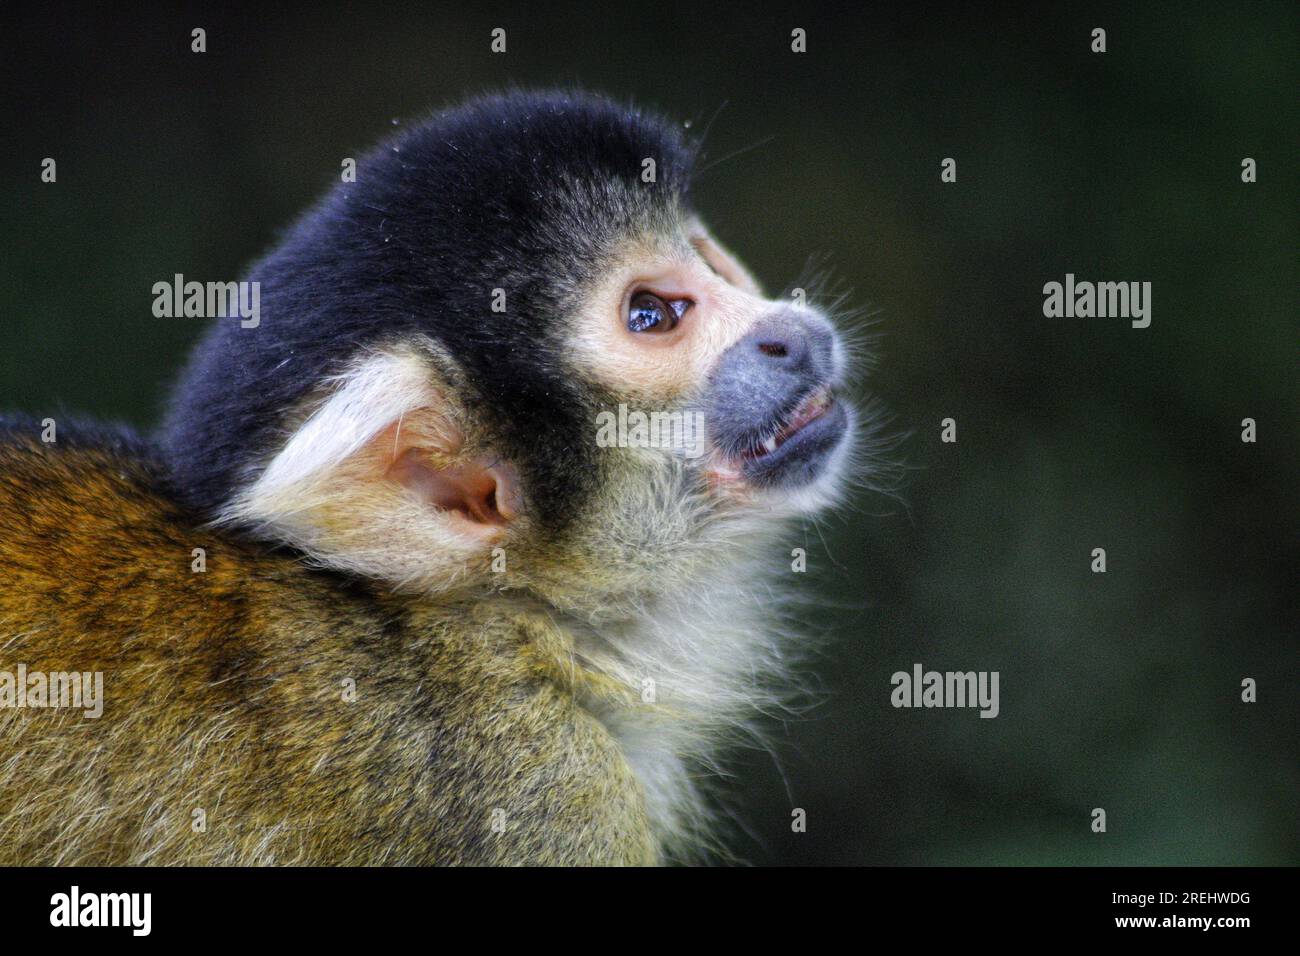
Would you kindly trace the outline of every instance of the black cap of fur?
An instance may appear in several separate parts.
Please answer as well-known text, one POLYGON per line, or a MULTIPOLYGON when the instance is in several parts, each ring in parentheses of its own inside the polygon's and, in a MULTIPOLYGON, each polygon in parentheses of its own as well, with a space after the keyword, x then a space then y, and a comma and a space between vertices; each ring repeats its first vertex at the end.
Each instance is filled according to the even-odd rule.
POLYGON ((654 228, 686 200, 692 154, 672 125, 605 99, 574 92, 507 93, 477 99, 407 131, 358 161, 357 182, 338 184, 246 278, 260 282, 260 327, 243 330, 236 319, 218 319, 182 375, 162 436, 176 490, 192 506, 211 514, 232 497, 239 483, 285 439, 285 415, 305 394, 364 347, 424 333, 442 343, 462 366, 501 452, 517 465, 544 524, 558 530, 572 517, 594 474, 591 411, 556 338, 584 283, 600 273, 604 259, 621 236, 654 228), (492 289, 506 290, 506 312, 491 312, 492 289), (640 181, 645 158, 656 160, 656 183, 640 181))

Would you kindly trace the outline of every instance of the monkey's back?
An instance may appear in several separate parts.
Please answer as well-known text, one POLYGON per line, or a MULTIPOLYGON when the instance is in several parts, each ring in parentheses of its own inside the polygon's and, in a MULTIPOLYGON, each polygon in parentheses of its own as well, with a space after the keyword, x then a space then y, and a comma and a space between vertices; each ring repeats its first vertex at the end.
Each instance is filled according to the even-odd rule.
POLYGON ((478 602, 459 604, 394 598, 211 529, 175 503, 149 447, 124 433, 59 433, 57 443, 43 444, 36 426, 0 426, 0 674, 102 673, 103 713, 96 719, 73 707, 0 707, 0 864, 225 863, 564 863, 651 862, 655 853, 638 784, 612 737, 553 676, 566 666, 543 621, 478 602))

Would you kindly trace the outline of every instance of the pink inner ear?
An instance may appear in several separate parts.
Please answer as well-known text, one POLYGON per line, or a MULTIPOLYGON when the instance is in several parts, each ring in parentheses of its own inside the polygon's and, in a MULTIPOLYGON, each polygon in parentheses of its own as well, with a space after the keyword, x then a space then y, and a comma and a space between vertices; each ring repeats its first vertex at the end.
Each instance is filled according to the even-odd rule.
POLYGON ((485 529, 504 526, 517 514, 519 506, 518 482, 513 470, 503 463, 480 459, 459 465, 439 468, 431 465, 418 448, 410 448, 398 457, 388 469, 388 476, 414 493, 422 500, 440 510, 456 513, 478 527, 485 529))

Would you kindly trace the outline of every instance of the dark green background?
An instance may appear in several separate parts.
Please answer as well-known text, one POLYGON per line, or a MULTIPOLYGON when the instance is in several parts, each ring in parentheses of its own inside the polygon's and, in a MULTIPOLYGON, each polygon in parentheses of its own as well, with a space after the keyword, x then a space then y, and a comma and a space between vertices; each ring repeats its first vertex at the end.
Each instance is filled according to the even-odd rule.
POLYGON ((738 853, 757 863, 1297 863, 1296 340, 1297 6, 1171 4, 1120 12, 1083 5, 1071 13, 968 8, 826 14, 803 2, 771 13, 616 1, 569 13, 529 7, 375 9, 358 3, 287 16, 262 5, 238 13, 98 14, 89 8, 6 10, 2 36, 4 253, 0 263, 0 409, 81 411, 151 427, 180 360, 200 331, 195 321, 153 319, 151 285, 178 272, 199 280, 234 278, 361 151, 404 119, 492 86, 579 81, 702 124, 721 107, 707 147, 712 159, 769 139, 703 175, 698 200, 717 231, 774 290, 797 283, 810 258, 830 265, 851 306, 868 309, 878 362, 863 387, 890 412, 906 472, 895 496, 861 493, 848 511, 808 530, 809 584, 822 600, 808 631, 821 636, 817 707, 775 731, 775 753, 742 757, 731 791, 751 834, 737 833, 738 853), (982 721, 973 711, 892 709, 890 675, 912 666, 1001 671, 1001 717, 982 721), (1041 286, 1069 271, 1084 279, 1153 282, 1153 325, 1141 331, 1118 319, 1044 319, 1041 286), (207 28, 209 53, 189 53, 191 27, 207 28), (42 157, 58 159, 58 184, 39 183, 42 157), (958 183, 940 184, 940 159, 958 159, 958 183), (1107 28, 1109 53, 1089 52, 1092 27, 1107 28), (508 30, 508 54, 489 53, 489 31, 508 30), (938 442, 942 418, 958 420, 958 444, 938 442), (808 53, 789 52, 790 29, 808 30, 808 53), (1091 808, 1108 810, 1108 833, 1089 832, 1091 808), (1259 680, 1259 703, 1238 700, 1245 676, 1259 680), (1089 572, 1091 548, 1107 549, 1108 573, 1089 572), (1258 420, 1258 444, 1238 440, 1245 416, 1258 420), (1258 160, 1259 183, 1240 182, 1244 156, 1258 160), (807 833, 790 832, 791 806, 807 810, 807 833))

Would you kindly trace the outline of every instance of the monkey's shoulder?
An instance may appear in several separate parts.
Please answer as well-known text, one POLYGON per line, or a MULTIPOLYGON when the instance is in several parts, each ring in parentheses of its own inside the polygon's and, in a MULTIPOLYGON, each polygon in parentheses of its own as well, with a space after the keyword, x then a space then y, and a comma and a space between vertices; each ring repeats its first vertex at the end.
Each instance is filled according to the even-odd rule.
POLYGON ((163 633, 170 624, 189 621, 183 631, 197 642, 212 628, 231 629, 235 614, 285 602, 278 583, 294 572, 292 561, 206 527, 202 519, 179 504, 169 492, 165 470, 154 447, 127 428, 59 422, 51 433, 37 420, 11 417, 0 419, 0 619, 9 631, 24 625, 49 635, 77 635, 83 650, 98 640, 117 641, 144 628, 163 633))
POLYGON ((163 467, 155 449, 145 440, 124 426, 38 421, 26 417, 0 416, 0 546, 47 545, 75 551, 101 545, 113 537, 124 543, 156 545, 168 538, 179 538, 200 524, 196 516, 184 512, 167 493, 163 467))
POLYGON ((36 420, 23 416, 4 416, 0 418, 0 542, 34 541, 52 536, 83 540, 86 533, 120 527, 132 520, 158 519, 166 509, 161 487, 161 469, 150 445, 126 427, 36 420))

